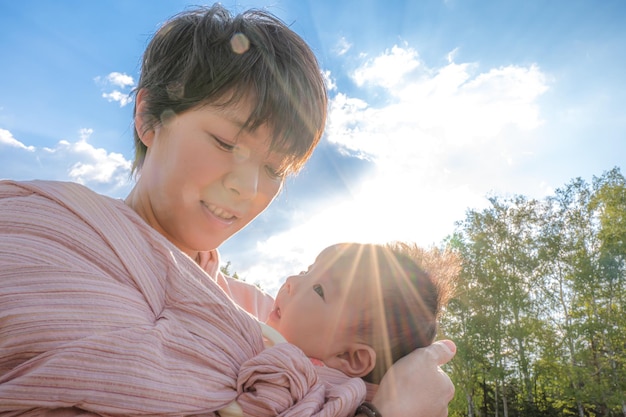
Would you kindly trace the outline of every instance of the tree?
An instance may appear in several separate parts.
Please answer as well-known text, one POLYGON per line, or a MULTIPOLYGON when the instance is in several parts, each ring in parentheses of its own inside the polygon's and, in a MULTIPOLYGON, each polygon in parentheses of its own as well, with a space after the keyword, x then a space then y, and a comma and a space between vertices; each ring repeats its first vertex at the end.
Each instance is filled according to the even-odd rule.
POLYGON ((599 247, 598 264, 598 298, 602 301, 596 310, 601 332, 598 336, 598 368, 602 374, 601 387, 606 409, 610 410, 621 406, 623 416, 626 416, 626 329, 626 189, 626 183, 618 168, 614 169, 593 180, 594 194, 590 202, 590 207, 597 215, 599 227, 598 234, 599 247))
POLYGON ((618 168, 595 177, 591 185, 578 177, 542 201, 530 200, 520 195, 510 198, 490 197, 490 207, 481 211, 468 210, 464 220, 457 223, 455 233, 445 242, 463 258, 457 295, 450 303, 441 325, 446 335, 457 342, 458 352, 448 369, 460 395, 451 403, 450 415, 489 416, 509 415, 530 416, 626 416, 626 183, 618 168))
MULTIPOLYGON (((467 375, 481 373, 483 381, 483 401, 489 401, 487 384, 493 392, 493 408, 497 417, 501 409, 504 416, 508 415, 508 407, 512 395, 522 395, 522 402, 533 402, 530 345, 536 342, 533 337, 538 326, 533 299, 533 290, 536 279, 537 249, 535 245, 537 232, 536 209, 537 202, 517 196, 508 200, 495 197, 490 198, 491 206, 482 212, 468 211, 465 221, 457 224, 457 233, 454 239, 463 259, 460 287, 464 292, 450 310, 450 315, 455 316, 458 323, 457 328, 464 327, 468 333, 458 334, 460 347, 467 346, 475 353, 473 358, 464 356, 457 367, 467 375), (470 362, 483 363, 483 368, 479 371, 470 362), (512 385, 519 387, 513 391, 509 391, 512 385), (475 357, 477 353, 481 355, 480 360, 475 357)), ((466 394, 468 408, 472 414, 477 382, 473 382, 466 394)))
POLYGON ((230 273, 231 261, 227 261, 226 265, 222 265, 220 268, 220 270, 224 275, 238 280, 240 279, 237 273, 237 272, 230 273))

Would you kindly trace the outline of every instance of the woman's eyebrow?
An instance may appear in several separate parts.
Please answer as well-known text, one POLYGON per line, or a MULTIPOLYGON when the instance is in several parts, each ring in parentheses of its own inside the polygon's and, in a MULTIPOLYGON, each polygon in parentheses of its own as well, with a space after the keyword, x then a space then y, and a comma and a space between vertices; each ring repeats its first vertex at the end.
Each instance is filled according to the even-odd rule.
POLYGON ((245 112, 236 105, 232 106, 228 106, 223 108, 219 107, 216 108, 216 113, 235 126, 241 130, 245 129, 250 115, 245 116, 245 112))

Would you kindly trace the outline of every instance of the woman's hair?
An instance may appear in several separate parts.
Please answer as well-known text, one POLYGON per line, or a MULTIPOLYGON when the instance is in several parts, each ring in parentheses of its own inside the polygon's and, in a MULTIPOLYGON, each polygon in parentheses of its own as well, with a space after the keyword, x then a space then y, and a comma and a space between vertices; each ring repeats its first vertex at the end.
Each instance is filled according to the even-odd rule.
POLYGON ((140 139, 136 129, 151 129, 163 122, 166 117, 205 105, 224 106, 236 105, 244 99, 252 103, 252 111, 242 128, 251 131, 266 123, 272 132, 270 150, 284 153, 283 173, 296 173, 308 159, 324 130, 327 108, 327 92, 317 60, 305 41, 275 16, 260 10, 248 10, 235 16, 219 4, 209 7, 200 7, 175 15, 156 32, 144 53, 139 81, 135 92, 145 89, 146 109, 143 126, 136 126, 134 134, 135 152, 133 172, 137 173, 141 169, 147 149, 140 139))
POLYGON ((361 342, 373 347, 376 352, 376 363, 374 369, 362 379, 368 382, 379 383, 385 373, 395 362, 415 349, 429 345, 434 341, 437 331, 437 323, 441 310, 447 303, 451 295, 453 284, 459 272, 460 265, 456 256, 448 252, 442 252, 435 249, 425 250, 412 243, 395 242, 384 245, 364 244, 350 244, 343 254, 358 258, 355 280, 364 281, 360 319, 353 331, 361 342))

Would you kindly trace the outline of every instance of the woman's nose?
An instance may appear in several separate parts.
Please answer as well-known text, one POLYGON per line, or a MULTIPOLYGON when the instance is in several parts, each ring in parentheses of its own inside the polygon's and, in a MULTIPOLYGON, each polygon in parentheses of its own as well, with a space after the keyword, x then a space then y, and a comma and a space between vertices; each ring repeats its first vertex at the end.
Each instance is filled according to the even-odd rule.
POLYGON ((260 167, 250 157, 250 149, 243 147, 237 147, 234 151, 234 162, 231 170, 225 179, 225 186, 244 199, 254 198, 258 191, 259 175, 260 167))

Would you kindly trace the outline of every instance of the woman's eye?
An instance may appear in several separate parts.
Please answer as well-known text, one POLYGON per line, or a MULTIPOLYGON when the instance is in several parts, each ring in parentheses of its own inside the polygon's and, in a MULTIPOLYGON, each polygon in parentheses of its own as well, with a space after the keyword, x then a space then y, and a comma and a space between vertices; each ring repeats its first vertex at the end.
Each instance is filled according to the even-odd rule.
POLYGON ((313 289, 321 298, 325 300, 324 292, 323 287, 319 284, 315 284, 314 286, 313 284, 313 289))
POLYGON ((214 140, 218 147, 226 151, 231 152, 234 150, 235 146, 221 140, 214 136, 212 136, 214 140))
POLYGON ((266 171, 268 175, 271 179, 277 180, 281 180, 284 178, 284 174, 281 172, 275 169, 270 166, 266 166, 266 171))

